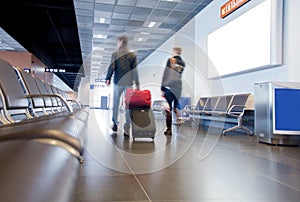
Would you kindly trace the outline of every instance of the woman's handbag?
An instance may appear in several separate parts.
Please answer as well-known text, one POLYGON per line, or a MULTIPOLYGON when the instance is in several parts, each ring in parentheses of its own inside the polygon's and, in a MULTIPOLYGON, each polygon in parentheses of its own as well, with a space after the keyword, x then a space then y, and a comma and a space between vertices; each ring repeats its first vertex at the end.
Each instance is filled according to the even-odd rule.
POLYGON ((170 68, 171 68, 175 70, 179 73, 181 74, 183 71, 184 67, 178 64, 177 65, 176 58, 170 58, 170 68))

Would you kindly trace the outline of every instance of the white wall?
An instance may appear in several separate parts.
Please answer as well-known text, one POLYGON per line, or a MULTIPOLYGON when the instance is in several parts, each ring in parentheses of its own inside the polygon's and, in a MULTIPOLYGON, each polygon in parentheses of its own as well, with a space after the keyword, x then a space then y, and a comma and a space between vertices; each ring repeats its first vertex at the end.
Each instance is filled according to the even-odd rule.
POLYGON ((81 78, 80 85, 78 87, 78 100, 82 102, 85 105, 89 105, 89 101, 90 85, 90 81, 89 77, 83 77, 85 78, 81 78))
POLYGON ((299 54, 300 40, 299 35, 300 37, 300 25, 299 21, 300 17, 300 1, 296 0, 285 0, 284 3, 284 59, 284 63, 287 68, 287 73, 288 81, 294 81, 299 82, 300 80, 300 59, 299 54))

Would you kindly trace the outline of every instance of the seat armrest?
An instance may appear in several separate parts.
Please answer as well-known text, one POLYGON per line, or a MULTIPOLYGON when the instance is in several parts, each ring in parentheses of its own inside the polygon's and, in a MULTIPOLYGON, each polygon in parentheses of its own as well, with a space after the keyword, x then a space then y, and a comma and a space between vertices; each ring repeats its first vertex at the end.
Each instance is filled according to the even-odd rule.
POLYGON ((72 99, 67 99, 66 101, 71 103, 75 103, 76 104, 78 108, 83 108, 83 103, 82 103, 79 101, 72 99))
POLYGON ((60 99, 64 104, 67 108, 69 112, 73 112, 73 110, 69 104, 67 102, 61 95, 57 94, 28 94, 30 95, 26 95, 26 97, 31 98, 43 98, 52 97, 56 97, 60 99))
POLYGON ((246 106, 242 105, 232 105, 229 109, 227 113, 229 115, 235 116, 238 117, 242 116, 244 113, 246 106))

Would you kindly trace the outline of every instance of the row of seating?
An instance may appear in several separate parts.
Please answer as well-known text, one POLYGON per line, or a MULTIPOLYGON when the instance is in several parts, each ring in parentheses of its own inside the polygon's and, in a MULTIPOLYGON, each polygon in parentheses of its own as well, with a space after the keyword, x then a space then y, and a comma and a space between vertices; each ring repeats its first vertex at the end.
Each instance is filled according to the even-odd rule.
POLYGON ((87 132, 88 109, 78 102, 69 99, 64 92, 50 84, 45 82, 18 68, 13 66, 5 60, 0 60, 0 159, 3 165, 0 169, 0 175, 1 179, 0 188, 0 196, 3 201, 72 201, 72 192, 76 183, 77 175, 80 163, 83 163, 83 155, 87 132))
POLYGON ((216 96, 212 96, 200 97, 195 106, 187 106, 183 111, 188 114, 190 119, 196 119, 217 120, 224 121, 234 123, 238 124, 228 129, 223 130, 223 134, 224 136, 227 132, 239 129, 243 129, 251 135, 254 133, 242 124, 242 118, 244 114, 246 108, 246 104, 249 97, 251 93, 244 93, 240 94, 224 95, 216 96))

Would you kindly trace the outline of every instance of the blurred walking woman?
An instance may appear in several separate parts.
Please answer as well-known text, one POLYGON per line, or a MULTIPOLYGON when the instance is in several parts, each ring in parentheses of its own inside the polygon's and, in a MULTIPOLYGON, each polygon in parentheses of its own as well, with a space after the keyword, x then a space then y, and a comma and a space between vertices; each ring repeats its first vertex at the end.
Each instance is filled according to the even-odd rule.
POLYGON ((182 59, 180 55, 181 55, 182 49, 181 47, 173 47, 172 52, 172 57, 168 59, 164 72, 162 80, 161 89, 162 92, 168 103, 169 107, 166 111, 166 124, 167 128, 165 132, 163 133, 166 135, 172 135, 172 109, 176 115, 177 119, 176 122, 178 123, 179 119, 178 118, 178 101, 181 95, 182 87, 182 82, 181 77, 185 66, 185 62, 182 59))

